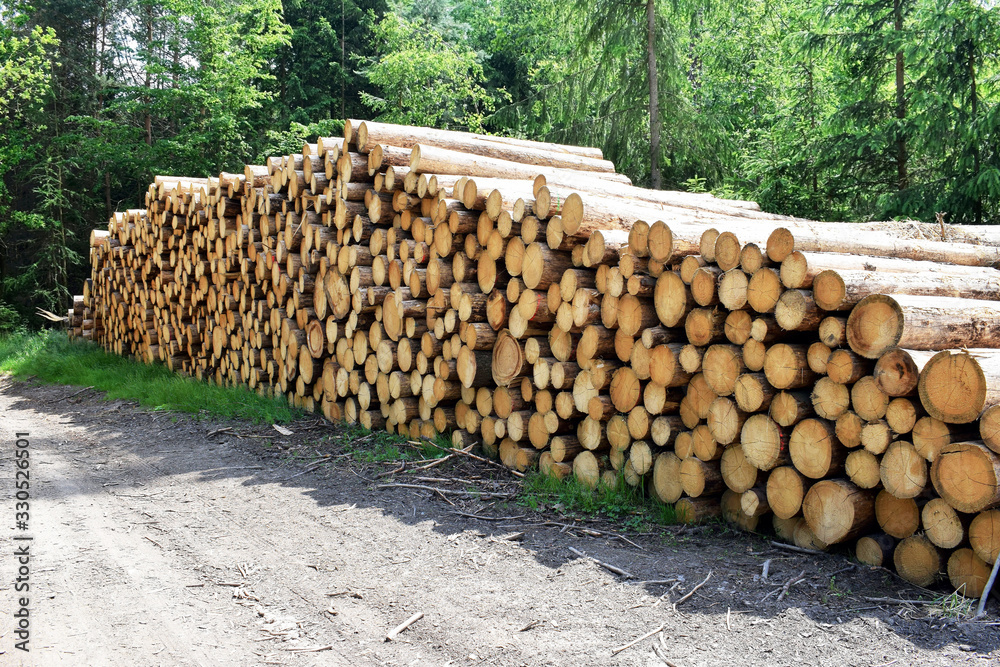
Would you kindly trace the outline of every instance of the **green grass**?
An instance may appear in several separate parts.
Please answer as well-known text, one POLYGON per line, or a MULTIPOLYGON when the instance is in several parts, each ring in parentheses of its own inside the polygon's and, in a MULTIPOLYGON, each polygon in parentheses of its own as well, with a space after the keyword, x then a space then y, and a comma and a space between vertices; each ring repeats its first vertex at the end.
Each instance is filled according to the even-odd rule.
POLYGON ((261 396, 245 387, 223 387, 176 374, 160 364, 147 365, 137 361, 107 353, 97 345, 83 341, 70 341, 64 333, 55 331, 17 333, 0 337, 0 372, 16 377, 33 377, 45 383, 90 386, 106 392, 106 399, 129 399, 156 410, 184 412, 197 415, 250 420, 257 423, 287 423, 301 413, 289 406, 285 399, 261 396))
POLYGON ((600 484, 597 489, 592 490, 571 477, 561 480, 536 472, 526 475, 518 504, 538 510, 546 506, 566 514, 577 514, 587 516, 601 516, 611 520, 627 530, 639 530, 651 524, 672 525, 677 523, 674 507, 646 496, 641 489, 628 486, 620 476, 615 489, 600 484))
POLYGON ((401 462, 441 458, 450 452, 450 439, 440 434, 433 442, 412 439, 384 431, 370 431, 359 425, 348 425, 334 437, 354 460, 364 463, 378 463, 394 461, 401 462))

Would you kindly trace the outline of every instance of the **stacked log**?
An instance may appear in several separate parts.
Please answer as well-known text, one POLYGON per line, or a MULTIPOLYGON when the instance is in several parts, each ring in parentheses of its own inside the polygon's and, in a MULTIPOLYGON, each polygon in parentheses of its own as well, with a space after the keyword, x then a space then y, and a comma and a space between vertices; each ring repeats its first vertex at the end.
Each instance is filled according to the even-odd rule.
POLYGON ((751 203, 635 188, 595 149, 350 120, 341 139, 324 138, 296 153, 212 179, 157 178, 146 194, 146 208, 117 215, 90 239, 92 274, 69 314, 72 334, 199 378, 287 396, 292 404, 344 421, 421 438, 451 431, 455 447, 479 441, 486 452, 519 471, 533 468, 586 485, 633 486, 673 505, 684 522, 720 515, 747 531, 771 525, 778 535, 810 549, 852 543, 863 562, 894 565, 905 578, 925 586, 946 570, 953 586, 975 595, 1000 548, 1000 355, 1000 250, 994 245, 901 239, 884 231, 770 215, 751 203))

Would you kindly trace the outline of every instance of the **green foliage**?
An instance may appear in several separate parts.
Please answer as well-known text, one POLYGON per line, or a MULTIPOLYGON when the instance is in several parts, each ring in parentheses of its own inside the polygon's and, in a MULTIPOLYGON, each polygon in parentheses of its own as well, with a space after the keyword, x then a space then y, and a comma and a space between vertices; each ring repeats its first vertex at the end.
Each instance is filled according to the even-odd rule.
MULTIPOLYGON (((494 110, 496 99, 505 97, 503 91, 488 92, 483 86, 485 75, 477 53, 459 42, 448 42, 439 28, 424 17, 410 19, 393 11, 379 20, 371 13, 373 44, 377 51, 363 70, 368 80, 380 91, 378 95, 362 92, 362 100, 384 121, 404 124, 483 131, 483 118, 494 110)), ((412 0, 401 3, 402 9, 413 8, 412 0)))
POLYGON ((535 472, 525 476, 518 504, 537 510, 547 506, 563 513, 605 517, 630 530, 638 530, 645 524, 652 523, 669 526, 677 522, 673 507, 646 496, 641 488, 633 488, 626 484, 620 474, 616 487, 610 488, 602 484, 594 491, 571 477, 561 480, 535 472))
POLYGON ((450 443, 444 436, 440 436, 433 442, 425 440, 414 441, 397 434, 381 430, 371 431, 359 425, 347 425, 343 431, 336 436, 336 440, 354 460, 364 463, 402 462, 441 458, 450 452, 450 443))
POLYGON ((68 340, 63 332, 49 331, 38 333, 14 333, 0 337, 0 371, 16 377, 32 377, 46 383, 91 386, 106 393, 106 399, 127 399, 155 409, 248 420, 258 423, 287 423, 296 416, 296 411, 289 407, 283 397, 275 398, 261 396, 243 387, 223 387, 179 376, 160 364, 148 365, 106 352, 96 345, 85 342, 68 340))

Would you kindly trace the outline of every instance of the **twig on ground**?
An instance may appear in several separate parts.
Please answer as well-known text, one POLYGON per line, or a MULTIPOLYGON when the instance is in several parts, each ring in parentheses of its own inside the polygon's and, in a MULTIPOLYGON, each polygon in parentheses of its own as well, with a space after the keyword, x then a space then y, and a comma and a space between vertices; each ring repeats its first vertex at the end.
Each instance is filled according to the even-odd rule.
POLYGON ((424 616, 423 612, 417 612, 401 624, 399 625, 387 634, 384 640, 386 642, 392 641, 397 636, 424 616))
POLYGON ((333 649, 333 645, 328 645, 324 646, 313 647, 303 648, 290 648, 284 650, 291 652, 297 653, 318 652, 325 651, 333 649))
POLYGON ((281 481, 286 482, 297 477, 313 471, 329 461, 332 455, 326 455, 320 459, 311 463, 311 464, 301 471, 281 481))
POLYGON ((685 595, 674 603, 673 606, 674 610, 676 611, 678 605, 689 599, 691 597, 703 586, 708 582, 712 575, 713 571, 710 571, 704 580, 703 580, 690 591, 685 595))
POLYGON ((463 512, 457 511, 451 513, 454 514, 476 519, 487 521, 492 521, 513 520, 521 518, 527 515, 499 517, 489 517, 463 512))
POLYGON ((233 427, 221 427, 223 428, 216 429, 206 434, 206 439, 225 432, 231 432, 233 427))
POLYGON ((453 507, 456 507, 455 503, 454 503, 450 500, 442 493, 441 494, 441 490, 436 490, 436 492, 441 498, 443 500, 453 507))
POLYGON ((577 556, 591 560, 600 566, 614 573, 627 579, 634 579, 635 576, 617 567, 587 555, 572 547, 567 548, 577 556))
POLYGON ((47 401, 47 404, 57 403, 74 397, 94 388, 94 386, 88 386, 72 394, 47 401))
POLYGON ((514 494, 508 493, 485 492, 475 491, 462 491, 446 489, 442 489, 425 485, 397 483, 391 484, 381 484, 375 487, 379 489, 392 488, 407 488, 441 493, 447 495, 475 496, 481 498, 511 498, 514 494))
POLYGON ((655 629, 636 639, 622 646, 612 650, 612 656, 616 655, 639 643, 648 638, 652 637, 661 632, 665 629, 667 623, 666 621, 655 629))
POLYGON ((790 551, 811 555, 828 555, 826 552, 804 548, 775 541, 770 541, 770 544, 774 547, 790 551))
POLYGON ((158 547, 162 549, 164 547, 157 542, 151 538, 147 536, 144 536, 145 538, 146 539, 158 547))
POLYGON ((778 597, 779 602, 787 595, 791 586, 800 582, 804 580, 806 572, 804 569, 802 572, 788 580, 783 586, 780 593, 778 597))
POLYGON ((534 628, 542 624, 543 621, 536 620, 532 621, 520 629, 519 632, 525 632, 534 628))
MULTIPOLYGON (((500 469, 513 475, 519 478, 524 478, 525 475, 519 471, 513 470, 501 464, 474 454, 464 449, 452 451, 455 453, 500 469)), ((420 438, 434 445, 433 441, 428 438, 420 438)))
POLYGON ((881 597, 863 597, 864 600, 870 602, 886 604, 902 604, 925 605, 930 605, 937 604, 937 601, 929 600, 904 599, 881 597))
POLYGON ((406 461, 403 461, 401 465, 398 468, 377 474, 374 478, 377 479, 388 476, 394 475, 405 471, 406 467, 406 461))
POLYGON ((762 573, 761 577, 763 581, 766 581, 768 577, 770 564, 771 564, 771 559, 767 559, 764 563, 762 567, 762 573))

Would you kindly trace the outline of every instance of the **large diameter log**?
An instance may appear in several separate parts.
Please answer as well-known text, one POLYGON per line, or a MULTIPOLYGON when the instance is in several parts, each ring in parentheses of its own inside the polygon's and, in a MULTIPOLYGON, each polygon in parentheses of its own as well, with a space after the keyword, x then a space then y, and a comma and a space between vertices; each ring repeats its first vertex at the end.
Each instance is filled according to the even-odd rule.
POLYGON ((806 252, 854 254, 854 255, 917 260, 956 264, 968 266, 993 267, 1000 263, 1000 248, 980 245, 931 241, 923 239, 905 239, 895 238, 882 231, 856 230, 843 223, 812 223, 803 222, 792 227, 776 229, 767 240, 767 256, 773 261, 781 262, 794 250, 806 252))
POLYGON ((980 300, 1000 300, 1000 272, 993 269, 982 269, 985 275, 977 276, 968 275, 954 276, 942 273, 893 273, 860 270, 852 271, 823 271, 815 277, 812 287, 817 306, 828 311, 835 311, 849 308, 865 297, 874 294, 896 294, 957 297, 980 300))
POLYGON ((1000 456, 993 452, 980 442, 962 442, 949 445, 943 448, 937 459, 931 466, 931 480, 935 489, 942 498, 958 511, 969 513, 979 512, 1000 504, 1000 456))
POLYGON ((781 281, 788 289, 805 289, 811 287, 816 276, 827 270, 852 272, 861 271, 867 272, 915 274, 936 274, 955 277, 966 276, 983 279, 988 278, 1000 279, 1000 272, 993 268, 970 267, 937 262, 835 253, 819 253, 794 251, 781 262, 781 281))
POLYGON ((862 490, 847 480, 837 479, 835 480, 823 480, 813 485, 807 493, 803 501, 803 515, 810 528, 820 540, 827 544, 835 544, 859 535, 869 529, 874 522, 874 493, 869 490, 862 490))
POLYGON ((922 403, 929 415, 947 423, 970 423, 979 417, 985 406, 1000 403, 1000 350, 949 351, 945 350, 934 355, 925 365, 920 374, 918 392, 922 403))
MULTIPOLYGON (((472 154, 425 144, 417 143, 412 146, 409 166, 411 171, 419 173, 438 174, 455 174, 473 177, 479 176, 509 179, 533 179, 540 174, 548 176, 567 178, 580 171, 579 167, 570 168, 533 165, 499 158, 472 154)), ((588 174, 619 183, 630 184, 629 179, 623 175, 605 171, 587 171, 588 174)), ((598 165, 604 162, 584 159, 583 164, 598 165)))
POLYGON ((345 138, 348 142, 357 146, 360 152, 366 153, 377 143, 409 148, 419 142, 476 153, 475 147, 480 144, 486 144, 503 147, 509 146, 567 155, 576 155, 598 160, 604 159, 602 151, 598 148, 559 144, 456 131, 348 119, 345 123, 345 138))
POLYGON ((1000 303, 950 297, 936 297, 876 294, 864 298, 854 307, 848 320, 847 340, 852 350, 867 358, 876 359, 893 347, 921 350, 939 350, 965 348, 1000 348, 1000 303))

